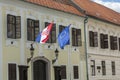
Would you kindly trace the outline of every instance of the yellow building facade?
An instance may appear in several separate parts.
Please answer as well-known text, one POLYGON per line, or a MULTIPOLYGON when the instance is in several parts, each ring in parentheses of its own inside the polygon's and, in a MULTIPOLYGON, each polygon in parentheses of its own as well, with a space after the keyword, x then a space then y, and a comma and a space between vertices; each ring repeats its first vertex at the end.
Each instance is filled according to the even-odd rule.
MULTIPOLYGON (((57 78, 61 78, 61 80, 86 80, 86 63, 84 45, 84 17, 82 17, 68 13, 48 8, 29 3, 25 2, 21 0, 1 0, 0 5, 0 54, 0 80, 13 80, 10 78, 14 78, 16 80, 57 80, 57 78), (27 29, 28 31, 27 19, 38 20, 39 22, 39 31, 42 31, 45 27, 45 22, 49 22, 49 23, 53 20, 56 25, 56 30, 55 28, 56 34, 56 38, 59 33, 59 25, 67 26, 71 23, 70 32, 70 45, 66 45, 64 49, 60 49, 60 48, 56 39, 56 42, 57 43, 47 43, 43 44, 35 43, 31 46, 31 44, 35 41, 30 41, 28 40, 28 36, 27 29), (20 20, 21 22, 19 30, 20 33, 16 33, 19 35, 19 38, 14 39, 8 38, 8 31, 9 27, 8 22, 8 14, 13 15, 17 18, 16 16, 20 16, 20 20), (81 32, 81 41, 82 45, 80 46, 72 46, 72 28, 79 29, 81 32), (58 58, 53 64, 52 61, 56 59, 55 52, 56 48, 58 51, 58 58), (29 49, 33 46, 34 51, 33 52, 33 56, 31 55, 32 53, 29 49), (30 59, 28 63, 27 64, 28 59, 30 59), (59 69, 60 70, 62 71, 60 73, 59 69), (54 77, 57 76, 59 77, 54 77)), ((13 25, 14 22, 10 24, 13 25)), ((17 26, 17 21, 16 24, 17 26)))

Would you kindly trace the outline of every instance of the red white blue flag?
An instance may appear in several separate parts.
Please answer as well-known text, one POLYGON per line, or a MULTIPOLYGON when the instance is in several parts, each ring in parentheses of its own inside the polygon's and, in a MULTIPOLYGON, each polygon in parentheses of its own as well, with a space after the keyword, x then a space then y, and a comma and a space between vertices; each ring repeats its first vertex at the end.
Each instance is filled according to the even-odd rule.
POLYGON ((49 38, 49 36, 53 26, 53 22, 52 22, 44 29, 43 30, 41 33, 41 37, 40 35, 41 39, 40 37, 40 43, 46 43, 46 42, 49 38))

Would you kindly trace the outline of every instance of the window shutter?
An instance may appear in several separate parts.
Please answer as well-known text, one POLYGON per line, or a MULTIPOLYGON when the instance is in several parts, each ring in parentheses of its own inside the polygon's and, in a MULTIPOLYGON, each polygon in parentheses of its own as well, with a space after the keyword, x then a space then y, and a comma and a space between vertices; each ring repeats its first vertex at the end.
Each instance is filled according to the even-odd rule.
POLYGON ((47 27, 50 23, 49 22, 45 22, 45 27, 47 27))
POLYGON ((50 43, 56 43, 56 24, 53 24, 52 30, 51 33, 52 42, 50 43))
POLYGON ((8 72, 9 80, 12 80, 11 71, 12 73, 12 68, 10 64, 8 66, 8 72))
POLYGON ((75 43, 74 41, 76 47, 78 43, 77 38, 77 29, 75 29, 75 39, 74 37, 75 43))
POLYGON ((63 32, 62 31, 65 27, 66 26, 60 25, 59 26, 59 33, 63 32))
POLYGON ((21 17, 20 16, 16 16, 16 38, 21 38, 21 17))
POLYGON ((74 69, 73 73, 74 71, 74 79, 78 79, 79 77, 79 72, 78 74, 79 69, 78 71, 78 66, 73 66, 73 71, 74 69))
POLYGON ((94 41, 93 36, 94 36, 92 31, 89 31, 89 43, 92 48, 94 45, 94 41))
POLYGON ((120 37, 119 39, 119 52, 120 50, 120 37))
POLYGON ((95 60, 91 60, 91 65, 90 63, 91 67, 90 65, 91 69, 91 75, 94 76, 96 75, 96 73, 95 69, 96 71, 95 66, 95 60))
POLYGON ((72 46, 75 46, 75 35, 76 37, 75 32, 75 28, 72 28, 72 46))
POLYGON ((110 36, 110 46, 111 50, 114 50, 114 46, 113 42, 114 42, 113 36, 110 36))
POLYGON ((9 80, 17 80, 16 75, 17 75, 16 72, 16 64, 8 64, 8 72, 9 80))
POLYGON ((34 23, 34 28, 35 32, 34 35, 35 33, 35 38, 34 38, 35 40, 39 32, 39 20, 35 20, 34 23))
POLYGON ((33 38, 35 38, 34 34, 35 36, 34 29, 34 20, 30 19, 27 19, 27 40, 32 41, 36 40, 33 38))
POLYGON ((94 47, 98 47, 98 33, 96 32, 94 32, 94 47))
POLYGON ((117 42, 117 37, 115 35, 114 40, 114 50, 117 50, 118 49, 117 42))
POLYGON ((10 25, 11 21, 10 16, 11 15, 7 14, 7 38, 10 38, 11 36, 10 32, 11 34, 11 28, 9 28, 13 26, 10 25))
POLYGON ((102 75, 106 75, 106 66, 105 61, 103 61, 101 62, 102 66, 102 75))
POLYGON ((77 41, 76 41, 78 46, 82 46, 82 42, 81 35, 81 29, 77 29, 77 41))
POLYGON ((102 49, 104 49, 104 34, 101 33, 100 36, 100 44, 102 49))
POLYGON ((116 72, 115 67, 115 62, 113 60, 111 63, 112 71, 112 75, 115 75, 116 72))
POLYGON ((66 79, 66 66, 62 66, 61 69, 61 79, 66 79))
POLYGON ((106 33, 104 36, 104 48, 108 48, 108 35, 106 33))

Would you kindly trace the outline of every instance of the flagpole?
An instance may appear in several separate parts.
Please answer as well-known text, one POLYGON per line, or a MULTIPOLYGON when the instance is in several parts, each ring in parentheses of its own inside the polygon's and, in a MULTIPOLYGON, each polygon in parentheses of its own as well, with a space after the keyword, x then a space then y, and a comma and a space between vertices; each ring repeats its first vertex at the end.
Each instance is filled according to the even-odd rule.
POLYGON ((67 59, 68 57, 67 62, 67 71, 68 69, 67 73, 68 75, 67 76, 68 80, 71 80, 71 64, 70 59, 71 55, 70 44, 71 40, 70 42, 70 36, 69 29, 71 25, 72 24, 69 25, 60 32, 58 36, 58 43, 61 49, 64 49, 64 46, 67 45, 68 45, 67 50, 67 55, 68 55, 67 59))
POLYGON ((44 52, 42 50, 42 46, 43 45, 39 44, 39 49, 38 47, 39 51, 39 56, 44 56, 42 52, 44 52))
MULTIPOLYGON (((68 45, 69 47, 68 46, 69 50, 68 55, 69 55, 69 59, 70 71, 70 80, 72 80, 71 77, 71 72, 72 74, 71 69, 72 71, 71 63, 72 59, 71 61, 71 39, 68 41, 70 41, 70 45, 68 45)), ((71 25, 71 24, 70 23, 70 25, 71 25)), ((69 33, 70 35, 70 32, 69 33)))
POLYGON ((68 75, 69 78, 67 79, 71 80, 71 48, 69 44, 68 47, 68 65, 69 77, 68 75))
POLYGON ((69 51, 70 53, 69 48, 69 44, 68 46, 68 80, 71 80, 69 79, 70 77, 70 56, 69 51))

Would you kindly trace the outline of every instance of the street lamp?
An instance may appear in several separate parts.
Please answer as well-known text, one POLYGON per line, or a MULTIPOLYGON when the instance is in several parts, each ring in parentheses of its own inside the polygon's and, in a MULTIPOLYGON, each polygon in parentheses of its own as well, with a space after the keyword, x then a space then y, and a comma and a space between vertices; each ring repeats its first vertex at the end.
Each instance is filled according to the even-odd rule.
POLYGON ((33 44, 31 44, 30 51, 30 53, 31 57, 29 58, 27 58, 27 63, 29 63, 33 57, 34 53, 34 49, 33 44))
POLYGON ((55 59, 52 60, 52 64, 54 64, 58 58, 59 54, 58 55, 59 52, 57 48, 56 49, 54 52, 55 52, 55 59))

